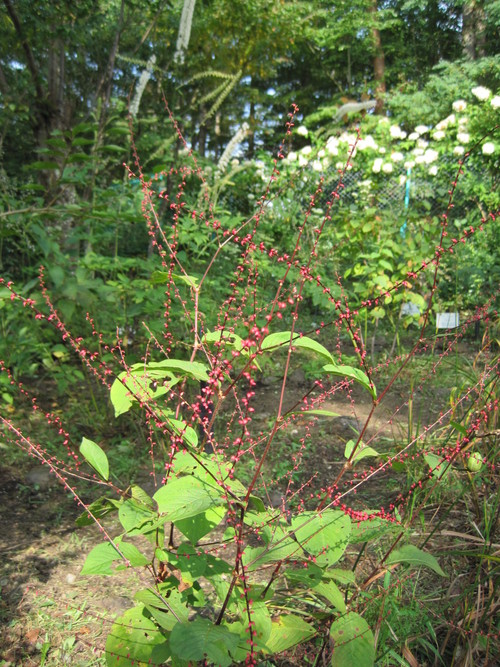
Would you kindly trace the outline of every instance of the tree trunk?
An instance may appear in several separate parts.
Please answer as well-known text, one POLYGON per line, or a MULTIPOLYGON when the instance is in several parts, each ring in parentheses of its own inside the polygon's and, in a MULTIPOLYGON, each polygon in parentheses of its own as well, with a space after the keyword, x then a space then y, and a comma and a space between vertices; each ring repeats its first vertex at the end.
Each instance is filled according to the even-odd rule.
POLYGON ((385 56, 382 44, 380 32, 378 27, 377 6, 377 0, 370 0, 369 11, 371 19, 371 27, 374 51, 373 65, 375 85, 375 97, 376 101, 375 114, 381 114, 383 110, 384 100, 384 96, 386 91, 385 78, 385 56))
POLYGON ((485 42, 485 29, 486 25, 484 9, 480 1, 472 0, 467 0, 464 4, 462 16, 462 47, 464 56, 469 60, 473 61, 486 55, 485 42))

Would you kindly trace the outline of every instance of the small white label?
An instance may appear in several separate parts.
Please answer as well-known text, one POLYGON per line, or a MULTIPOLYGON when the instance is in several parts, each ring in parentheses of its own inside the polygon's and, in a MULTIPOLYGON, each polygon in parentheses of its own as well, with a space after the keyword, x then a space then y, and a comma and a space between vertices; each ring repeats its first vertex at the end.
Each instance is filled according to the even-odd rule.
POLYGON ((455 328, 459 326, 459 312, 445 312, 443 313, 437 313, 436 318, 436 329, 448 329, 455 328))

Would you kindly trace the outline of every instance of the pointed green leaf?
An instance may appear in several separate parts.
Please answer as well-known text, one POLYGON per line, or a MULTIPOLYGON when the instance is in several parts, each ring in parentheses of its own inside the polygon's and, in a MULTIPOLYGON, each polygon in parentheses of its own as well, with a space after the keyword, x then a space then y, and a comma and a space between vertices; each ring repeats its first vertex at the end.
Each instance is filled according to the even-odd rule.
POLYGON ((233 663, 231 653, 237 648, 239 641, 239 636, 220 625, 216 625, 207 619, 197 618, 189 623, 177 623, 172 630, 170 637, 170 646, 173 654, 185 660, 200 661, 206 658, 211 662, 224 667, 228 667, 233 663))
POLYGON ((300 617, 292 614, 280 615, 278 620, 272 623, 270 636, 266 643, 266 648, 269 653, 276 654, 280 653, 296 645, 312 638, 316 632, 314 628, 300 617))
POLYGON ((376 388, 371 386, 368 376, 362 371, 353 367, 343 365, 330 364, 323 366, 323 370, 328 373, 339 376, 349 378, 357 382, 362 386, 369 391, 373 398, 376 398, 376 388))
POLYGON ((137 535, 152 530, 152 524, 157 518, 157 513, 140 502, 132 498, 123 502, 119 510, 119 519, 125 531, 130 535, 137 535))
POLYGON ((413 545, 408 544, 397 550, 392 552, 386 561, 387 564, 402 563, 406 563, 410 565, 419 567, 422 566, 430 568, 437 574, 444 577, 447 576, 440 566, 436 558, 428 552, 425 552, 413 545))
POLYGON ((127 611, 115 621, 108 635, 106 642, 106 663, 108 667, 128 667, 154 664, 156 665, 163 664, 171 657, 167 639, 152 620, 146 616, 144 607, 140 605, 127 611))
POLYGON ((370 667, 374 666, 375 656, 374 638, 372 632, 364 618, 355 612, 350 612, 333 622, 330 631, 330 635, 333 646, 333 650, 331 663, 332 667, 370 667))
POLYGON ((451 467, 449 462, 441 457, 430 453, 424 454, 424 458, 426 462, 431 470, 434 477, 438 479, 447 475, 451 467))
POLYGON ((87 510, 80 515, 75 521, 75 524, 79 527, 81 527, 94 524, 96 519, 102 518, 108 514, 117 511, 121 504, 121 502, 105 497, 101 497, 89 505, 87 510))
POLYGON ((454 421, 450 421, 450 425, 454 428, 460 433, 465 436, 467 435, 467 429, 463 425, 459 423, 454 421))
POLYGON ((115 545, 109 542, 102 543, 93 548, 87 557, 80 573, 83 575, 91 575, 95 574, 104 575, 112 575, 114 572, 111 567, 114 561, 125 559, 129 561, 131 566, 142 566, 146 565, 150 562, 134 545, 117 541, 115 545))
POLYGON ((329 581, 327 582, 321 582, 314 587, 314 593, 320 595, 325 598, 341 613, 346 613, 346 607, 344 595, 333 581, 329 581))
POLYGON ((292 518, 292 528, 297 539, 306 552, 313 554, 316 558, 316 562, 321 566, 334 564, 341 558, 348 544, 351 531, 351 522, 349 517, 339 510, 326 510, 320 513, 309 511, 300 514, 292 518))
POLYGON ((153 497, 158 505, 158 512, 165 515, 165 520, 174 522, 198 515, 209 509, 222 504, 222 495, 223 491, 220 487, 203 482, 195 477, 187 476, 183 477, 170 479, 166 485, 157 491, 153 497))
POLYGON ((176 528, 194 545, 203 537, 212 531, 215 527, 221 523, 226 513, 226 508, 222 506, 207 509, 206 511, 191 517, 183 519, 176 519, 175 524, 176 528))
MULTIPOLYGON (((377 451, 361 442, 358 446, 352 459, 351 462, 355 463, 364 458, 369 457, 375 457, 380 455, 377 451)), ((349 459, 353 451, 356 444, 356 440, 350 440, 345 444, 344 458, 349 459)))
MULTIPOLYGON (((333 364, 334 360, 332 356, 325 347, 313 339, 298 334, 294 334, 292 342, 292 346, 295 348, 300 348, 315 352, 333 364)), ((269 335, 262 341, 261 348, 263 351, 269 349, 277 347, 289 346, 292 333, 288 331, 289 332, 279 332, 269 335)))
POLYGON ((109 463, 106 455, 99 445, 92 441, 84 437, 80 446, 80 452, 85 459, 98 474, 102 478, 107 481, 109 478, 109 463))

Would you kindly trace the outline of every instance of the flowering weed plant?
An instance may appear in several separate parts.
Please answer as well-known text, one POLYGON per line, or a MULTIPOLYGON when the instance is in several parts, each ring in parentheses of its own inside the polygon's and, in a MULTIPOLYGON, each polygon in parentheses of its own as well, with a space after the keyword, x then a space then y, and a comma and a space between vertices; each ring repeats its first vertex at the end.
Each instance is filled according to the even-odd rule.
MULTIPOLYGON (((492 656, 499 630, 494 621, 494 516, 498 515, 497 415, 499 359, 491 331, 497 320, 493 294, 445 341, 441 355, 432 356, 436 344, 432 308, 444 258, 468 246, 497 222, 497 210, 481 216, 476 225, 451 233, 454 195, 470 151, 459 160, 438 225, 429 224, 424 256, 410 264, 406 257, 390 281, 374 281, 368 294, 350 294, 340 271, 325 279, 325 262, 335 266, 337 247, 324 248, 348 173, 362 151, 374 150, 375 142, 356 133, 342 141, 327 140, 323 154, 303 150, 302 171, 287 172, 293 154, 285 152, 295 133, 304 141, 308 128, 295 125, 298 108, 293 108, 286 124, 285 136, 251 216, 228 226, 213 206, 203 170, 189 149, 182 166, 150 178, 142 172, 139 154, 127 172, 142 186, 144 220, 162 266, 150 276, 163 298, 163 331, 158 335, 144 322, 150 340, 139 361, 129 362, 123 341, 106 342, 88 314, 89 340, 70 332, 52 304, 40 270, 43 304, 22 297, 9 281, 1 285, 41 323, 55 327, 65 344, 107 390, 117 421, 126 413, 143 424, 149 446, 149 484, 121 487, 108 463, 107 444, 96 434, 75 446, 58 415, 45 415, 67 448, 67 458, 57 458, 3 415, 3 429, 13 442, 47 466, 82 507, 77 526, 98 525, 104 540, 87 554, 81 576, 109 576, 132 567, 144 573, 145 585, 134 593, 134 605, 110 625, 104 651, 109 667, 136 665, 330 664, 334 667, 360 666, 417 660, 412 652, 427 650, 422 633, 396 637, 392 613, 404 604, 433 628, 431 653, 446 655, 452 632, 468 650, 492 656), (451 480, 462 490, 469 484, 477 503, 492 501, 482 520, 480 551, 486 571, 478 570, 482 597, 472 624, 471 609, 448 598, 437 611, 429 595, 430 586, 448 588, 452 570, 436 539, 446 524, 438 509, 428 517, 429 501, 451 480), (421 308, 409 350, 373 366, 358 319, 411 292, 421 308), (415 403, 476 321, 484 322, 485 332, 470 381, 427 412, 425 425, 414 429, 410 417, 415 403), (279 245, 270 244, 269 222, 300 179, 308 195, 279 245), (324 464, 311 471, 307 458, 317 447, 317 432, 340 418, 333 406, 341 398, 345 404, 347 432, 323 450, 324 464), (180 245, 185 225, 202 230, 208 246, 193 267, 180 245), (339 153, 338 174, 332 186, 322 172, 327 154, 339 153), (86 503, 78 489, 78 480, 92 482, 102 491, 97 499, 86 503), (308 359, 315 362, 315 378, 293 382, 292 376, 308 359), (430 358, 424 372, 406 386, 402 381, 420 357, 430 358), (321 321, 312 323, 306 307, 313 294, 321 295, 321 321), (202 197, 196 209, 186 192, 194 179, 200 182, 202 197), (277 391, 270 399, 262 371, 272 366, 277 391), (408 414, 406 440, 386 436, 408 414), (287 462, 279 476, 272 473, 276 450, 287 462), (396 386, 402 388, 397 406, 387 400, 396 386), (155 185, 166 175, 171 189, 159 190, 155 185), (267 416, 263 422, 256 410, 265 402, 267 416), (381 492, 396 478, 397 492, 381 492), (179 337, 177 324, 182 318, 187 334, 179 337), (374 486, 379 502, 365 492, 374 486), (224 297, 215 303, 222 281, 224 297), (298 444, 287 452, 291 436, 298 444)), ((391 154, 373 159, 372 171, 381 180, 392 173, 388 167, 405 159, 397 144, 391 154)), ((413 158, 432 168, 435 150, 423 145, 413 158)), ((382 130, 397 141, 417 141, 388 123, 382 130)), ((20 392, 38 411, 38 403, 21 384, 20 392)), ((375 217, 365 232, 376 231, 375 217)), ((171 116, 180 141, 183 135, 171 116)), ((4 364, 1 369, 16 383, 4 364)))

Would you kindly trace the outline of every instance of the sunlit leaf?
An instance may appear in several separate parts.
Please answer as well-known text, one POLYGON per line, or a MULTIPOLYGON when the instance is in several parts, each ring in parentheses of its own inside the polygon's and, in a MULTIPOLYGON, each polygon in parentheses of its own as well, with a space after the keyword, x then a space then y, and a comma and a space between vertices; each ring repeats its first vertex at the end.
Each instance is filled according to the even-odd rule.
MULTIPOLYGON (((294 334, 292 342, 292 347, 303 349, 317 353, 325 359, 333 364, 334 360, 332 356, 325 347, 313 339, 298 334, 294 334)), ((279 332, 268 335, 262 342, 261 347, 262 350, 266 350, 279 347, 289 346, 292 333, 288 331, 289 332, 279 332)))
POLYGON ((440 566, 436 558, 428 552, 425 552, 413 545, 408 544, 392 552, 386 560, 386 564, 405 563, 414 566, 419 567, 421 566, 429 568, 439 575, 445 577, 447 576, 440 566))
POLYGON ((84 437, 80 446, 80 452, 85 459, 99 475, 102 478, 107 481, 109 478, 109 463, 106 455, 99 445, 92 441, 84 437))
POLYGON ((355 381, 369 391, 373 398, 376 398, 376 391, 375 387, 370 385, 370 381, 367 375, 362 371, 350 366, 331 364, 323 366, 324 371, 333 375, 344 377, 346 377, 355 381))
POLYGON ((374 636, 365 619, 355 612, 350 612, 333 621, 330 631, 330 637, 333 644, 333 650, 331 662, 332 667, 373 667, 375 658, 374 636))

